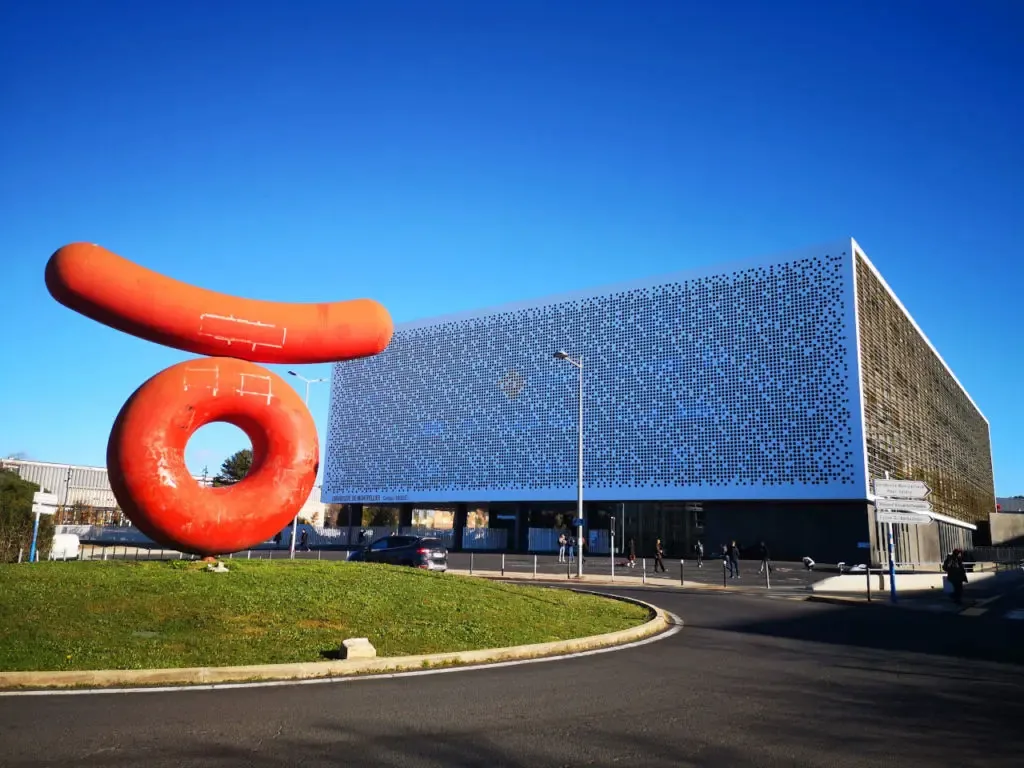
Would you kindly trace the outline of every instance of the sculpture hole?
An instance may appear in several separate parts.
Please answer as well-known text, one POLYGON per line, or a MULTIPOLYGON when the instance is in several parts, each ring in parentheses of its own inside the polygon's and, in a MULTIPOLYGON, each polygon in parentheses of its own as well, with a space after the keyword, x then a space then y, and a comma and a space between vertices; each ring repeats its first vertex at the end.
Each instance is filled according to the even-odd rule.
POLYGON ((253 447, 251 439, 243 430, 233 424, 222 422, 212 422, 201 427, 190 437, 185 450, 185 461, 192 475, 199 478, 205 478, 207 484, 212 484, 215 478, 221 474, 224 463, 229 460, 239 451, 248 450, 251 454, 253 447))

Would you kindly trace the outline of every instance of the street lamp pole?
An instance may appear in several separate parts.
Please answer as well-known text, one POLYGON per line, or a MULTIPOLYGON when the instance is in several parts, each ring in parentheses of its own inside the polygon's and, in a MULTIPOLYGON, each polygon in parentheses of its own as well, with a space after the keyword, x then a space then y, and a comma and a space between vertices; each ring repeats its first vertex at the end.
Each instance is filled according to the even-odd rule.
POLYGON ((578 393, 578 477, 577 500, 578 505, 577 516, 577 576, 582 579, 583 573, 583 549, 584 539, 583 520, 584 516, 583 505, 584 451, 584 420, 583 359, 582 354, 576 361, 563 351, 559 351, 553 354, 556 359, 565 360, 578 369, 578 378, 579 382, 578 393))
MULTIPOLYGON (((287 373, 303 381, 305 385, 305 391, 304 402, 308 409, 309 392, 311 384, 323 382, 327 380, 323 378, 312 379, 308 379, 292 370, 288 370, 287 373)), ((290 542, 290 560, 295 558, 296 539, 298 520, 298 512, 296 512, 293 521, 290 542)))

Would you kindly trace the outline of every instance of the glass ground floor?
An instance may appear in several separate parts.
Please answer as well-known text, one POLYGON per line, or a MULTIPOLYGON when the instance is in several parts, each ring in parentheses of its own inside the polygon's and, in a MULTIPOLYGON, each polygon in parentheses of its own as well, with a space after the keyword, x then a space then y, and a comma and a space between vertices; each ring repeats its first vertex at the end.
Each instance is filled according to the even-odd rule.
MULTIPOLYGON (((762 540, 776 560, 798 560, 807 555, 819 562, 863 562, 867 549, 877 548, 867 501, 756 501, 734 502, 671 501, 655 502, 596 502, 584 503, 585 538, 595 553, 610 551, 613 533, 616 552, 623 552, 627 541, 633 539, 638 557, 652 557, 656 541, 660 538, 668 558, 692 558, 698 541, 703 544, 705 557, 714 557, 725 544, 735 541, 749 557, 755 557, 762 540)), ((336 518, 338 525, 451 530, 451 549, 487 549, 514 552, 549 552, 557 548, 558 533, 572 531, 577 509, 576 503, 546 502, 511 503, 495 502, 476 504, 407 503, 395 506, 343 504, 336 518)))

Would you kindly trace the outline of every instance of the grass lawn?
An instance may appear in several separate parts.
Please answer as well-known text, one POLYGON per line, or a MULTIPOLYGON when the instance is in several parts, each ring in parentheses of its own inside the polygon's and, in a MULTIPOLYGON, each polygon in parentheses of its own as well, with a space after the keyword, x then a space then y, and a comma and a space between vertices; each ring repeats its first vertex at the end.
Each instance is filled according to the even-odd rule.
POLYGON ((562 590, 506 585, 489 581, 372 564, 296 561, 226 561, 231 573, 208 573, 196 562, 52 562, 0 566, 0 671, 157 668, 318 661, 349 637, 367 637, 382 657, 546 642, 607 632, 638 625, 648 618, 645 610, 635 605, 562 590))

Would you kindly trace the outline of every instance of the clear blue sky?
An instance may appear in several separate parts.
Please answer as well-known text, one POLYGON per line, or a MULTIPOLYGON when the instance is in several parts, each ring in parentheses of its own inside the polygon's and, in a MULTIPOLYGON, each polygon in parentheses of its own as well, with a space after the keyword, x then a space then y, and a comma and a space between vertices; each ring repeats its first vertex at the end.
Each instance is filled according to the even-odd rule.
MULTIPOLYGON (((188 355, 116 333, 57 305, 44 290, 43 264, 55 248, 72 241, 94 241, 156 270, 206 287, 259 298, 308 302, 374 296, 401 321, 786 250, 851 235, 856 237, 991 420, 998 493, 1024 493, 1024 356, 1021 342, 1024 218, 1024 3, 1017 0, 911 0, 655 2, 500 0, 393 2, 11 2, 0 9, 0 290, 3 304, 0 455, 21 451, 41 460, 103 464, 109 426, 127 396, 150 375, 188 355)), ((187 453, 191 469, 215 471, 224 457, 247 442, 232 427, 210 426, 196 435, 187 453)), ((329 389, 319 384, 310 398, 323 437, 329 389)), ((329 377, 329 366, 309 366, 304 375, 329 377)))

